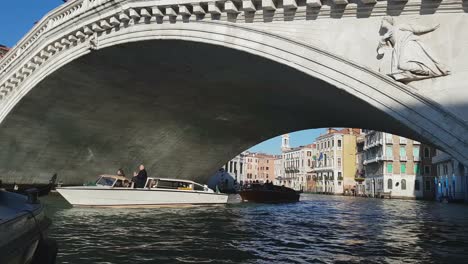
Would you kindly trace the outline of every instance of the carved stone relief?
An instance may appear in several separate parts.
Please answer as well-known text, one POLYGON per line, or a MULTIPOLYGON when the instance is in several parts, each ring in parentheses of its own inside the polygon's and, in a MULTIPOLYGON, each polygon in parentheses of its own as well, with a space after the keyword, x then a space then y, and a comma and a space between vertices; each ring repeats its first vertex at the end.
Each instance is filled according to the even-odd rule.
POLYGON ((381 37, 377 49, 377 58, 381 60, 379 71, 390 76, 396 80, 405 83, 418 80, 443 76, 450 74, 449 70, 445 65, 441 64, 432 51, 420 40, 419 36, 425 34, 435 31, 440 25, 432 27, 410 24, 401 24, 397 25, 392 17, 387 16, 382 19, 380 30, 381 37))

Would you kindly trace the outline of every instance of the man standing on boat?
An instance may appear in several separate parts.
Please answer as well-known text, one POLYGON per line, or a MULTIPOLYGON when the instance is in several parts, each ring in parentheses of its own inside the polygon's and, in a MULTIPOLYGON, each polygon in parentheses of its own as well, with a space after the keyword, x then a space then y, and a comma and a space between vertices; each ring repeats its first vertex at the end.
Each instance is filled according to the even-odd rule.
POLYGON ((135 182, 135 187, 138 188, 144 188, 144 186, 147 180, 147 173, 143 164, 142 163, 139 167, 139 171, 138 173, 134 172, 134 178, 131 180, 135 182))

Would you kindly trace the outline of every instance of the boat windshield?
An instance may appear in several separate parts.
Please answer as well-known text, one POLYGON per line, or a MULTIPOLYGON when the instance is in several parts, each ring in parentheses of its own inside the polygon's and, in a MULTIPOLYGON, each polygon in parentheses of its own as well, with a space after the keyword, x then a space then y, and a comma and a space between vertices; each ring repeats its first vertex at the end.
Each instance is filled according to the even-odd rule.
POLYGON ((194 190, 199 191, 206 191, 206 188, 203 186, 199 184, 195 184, 195 186, 194 190))
POLYGON ((96 185, 105 186, 113 186, 116 179, 111 177, 107 177, 103 176, 104 177, 99 178, 97 182, 96 181, 96 185))
POLYGON ((158 180, 157 184, 157 188, 169 189, 188 190, 193 190, 193 184, 188 182, 177 181, 165 180, 158 180))

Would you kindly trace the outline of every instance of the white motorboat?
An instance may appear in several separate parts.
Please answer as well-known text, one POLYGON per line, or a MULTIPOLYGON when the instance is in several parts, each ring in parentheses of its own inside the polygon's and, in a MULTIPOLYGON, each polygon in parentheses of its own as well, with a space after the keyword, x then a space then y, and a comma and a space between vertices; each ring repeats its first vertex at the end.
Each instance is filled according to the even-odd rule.
POLYGON ((214 192, 206 186, 188 180, 148 177, 144 188, 133 188, 133 186, 126 177, 110 175, 101 175, 93 186, 83 186, 61 187, 56 188, 57 192, 61 194, 68 202, 74 206, 105 207, 154 207, 180 205, 226 204, 228 199, 227 195, 214 192))

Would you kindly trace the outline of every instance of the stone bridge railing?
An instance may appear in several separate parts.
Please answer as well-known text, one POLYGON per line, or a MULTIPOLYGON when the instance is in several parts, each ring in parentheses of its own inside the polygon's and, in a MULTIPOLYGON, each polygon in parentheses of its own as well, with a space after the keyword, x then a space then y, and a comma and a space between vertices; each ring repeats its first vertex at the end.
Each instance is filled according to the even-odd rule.
POLYGON ((440 1, 400 1, 352 0, 357 2, 345 0, 330 0, 326 1, 316 0, 238 0, 195 2, 191 0, 89 0, 73 0, 52 11, 39 21, 25 37, 0 60, 0 103, 4 99, 39 67, 52 56, 65 50, 70 46, 79 45, 87 42, 92 50, 98 35, 113 28, 146 21, 160 23, 181 21, 185 22, 205 19, 231 21, 236 21, 251 22, 259 21, 268 22, 276 19, 285 21, 300 16, 304 19, 315 19, 321 16, 330 17, 354 16, 363 17, 373 15, 400 14, 405 6, 405 12, 416 13, 422 13, 421 5, 426 5, 425 12, 433 6, 434 10, 459 10, 468 9, 467 0, 461 2, 456 0, 439 2, 440 1))
MULTIPOLYGON (((331 0, 327 1, 315 0, 239 0, 196 2, 189 0, 73 0, 52 11, 39 21, 25 37, 0 60, 0 103, 38 68, 53 56, 74 46, 81 45, 88 45, 90 49, 96 48, 97 39, 100 35, 112 29, 137 23, 168 23, 196 21, 205 19, 238 22, 270 22, 276 19, 284 21, 295 17, 305 19, 315 19, 321 16, 327 17, 384 15, 394 12, 401 12, 405 6, 405 12, 414 13, 422 12, 420 6, 426 2, 414 1, 396 1, 356 0, 359 2, 348 2, 348 0, 331 0)), ((468 1, 460 1, 454 0, 441 2, 433 1, 426 1, 439 10, 459 10, 468 9, 467 5, 468 1)), ((0 115, 0 122, 5 117, 0 115)))

